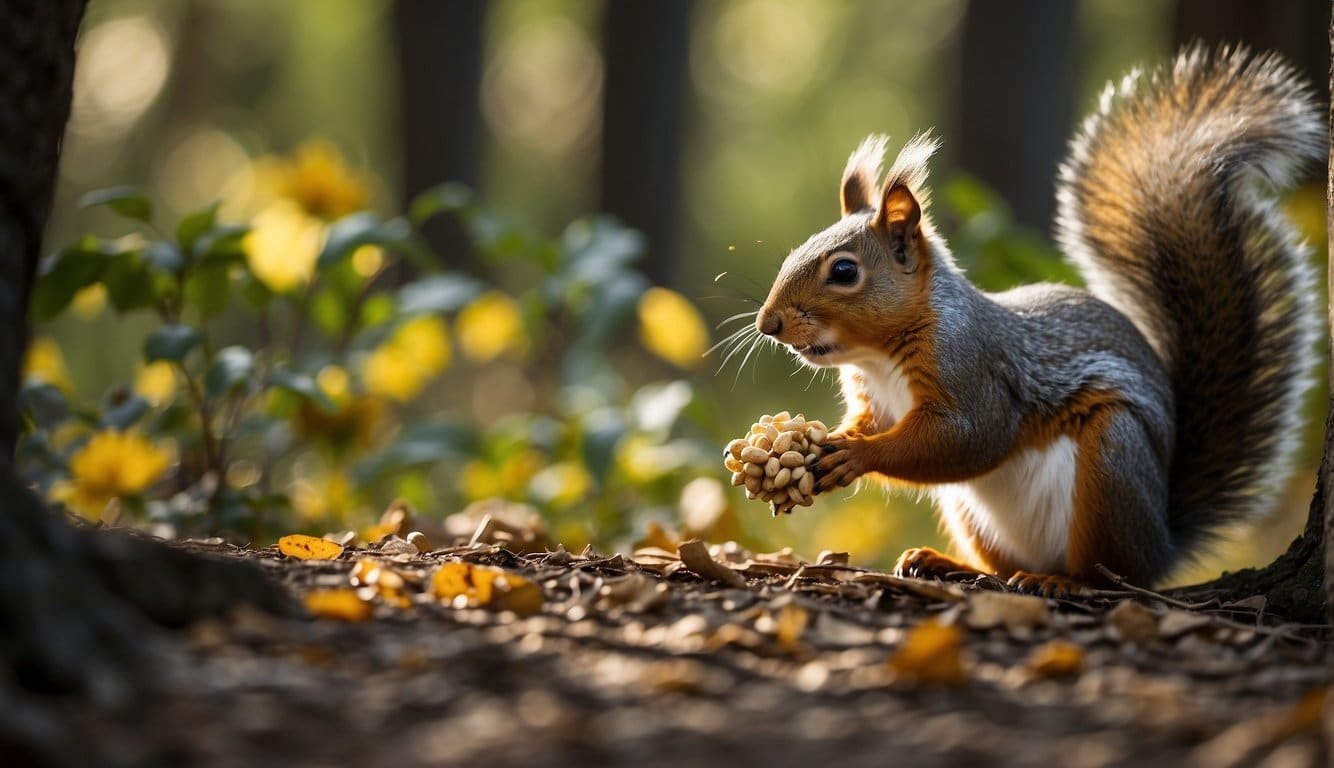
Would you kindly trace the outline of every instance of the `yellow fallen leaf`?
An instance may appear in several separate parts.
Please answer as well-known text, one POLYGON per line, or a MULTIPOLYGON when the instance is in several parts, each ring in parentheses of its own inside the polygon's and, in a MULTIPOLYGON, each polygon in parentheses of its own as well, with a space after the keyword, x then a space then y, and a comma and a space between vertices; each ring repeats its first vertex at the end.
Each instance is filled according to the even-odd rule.
POLYGON ((310 592, 303 598, 306 610, 316 617, 351 622, 362 622, 371 617, 372 606, 358 597, 354 589, 333 589, 310 592))
POLYGON ((634 547, 637 549, 649 547, 654 547, 670 552, 675 552, 680 542, 680 538, 674 532, 670 532, 657 522, 650 520, 644 536, 640 541, 635 542, 634 547))
POLYGON ((544 601, 544 596, 539 587, 523 577, 500 569, 460 562, 449 562, 441 565, 431 578, 431 588, 436 597, 457 607, 486 607, 495 610, 508 610, 524 616, 534 615, 539 612, 544 601))
POLYGON ((334 542, 311 536, 300 534, 292 534, 280 538, 278 542, 279 550, 288 557, 305 560, 330 560, 339 557, 344 550, 342 546, 334 542))
POLYGON ((1085 653, 1082 647, 1067 641, 1053 640, 1038 647, 1030 654, 1027 664, 1034 673, 1046 677, 1061 677, 1077 675, 1083 670, 1085 653))
POLYGON ((908 632, 901 645, 888 660, 888 666, 898 679, 919 683, 949 686, 962 686, 969 680, 962 660, 962 635, 957 627, 944 625, 935 620, 928 620, 919 624, 908 632))
POLYGON ((775 620, 776 628, 776 639, 779 646, 786 652, 795 653, 801 650, 800 639, 808 623, 809 616, 807 610, 792 604, 783 607, 778 613, 775 620))

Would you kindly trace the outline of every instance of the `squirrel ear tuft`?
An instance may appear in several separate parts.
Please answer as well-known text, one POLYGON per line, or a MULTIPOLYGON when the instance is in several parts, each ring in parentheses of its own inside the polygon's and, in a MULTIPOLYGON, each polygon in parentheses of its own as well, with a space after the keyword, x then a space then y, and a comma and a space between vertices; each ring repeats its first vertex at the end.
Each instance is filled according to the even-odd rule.
POLYGON ((900 265, 906 265, 912 256, 910 252, 915 247, 922 215, 920 206, 909 188, 903 184, 896 184, 887 188, 884 192, 881 204, 873 219, 873 226, 886 236, 890 246, 891 253, 900 265))
POLYGON ((881 164, 887 141, 886 136, 874 134, 867 137, 850 156, 844 171, 840 192, 841 211, 844 217, 853 213, 874 208, 875 204, 875 190, 878 185, 881 164))

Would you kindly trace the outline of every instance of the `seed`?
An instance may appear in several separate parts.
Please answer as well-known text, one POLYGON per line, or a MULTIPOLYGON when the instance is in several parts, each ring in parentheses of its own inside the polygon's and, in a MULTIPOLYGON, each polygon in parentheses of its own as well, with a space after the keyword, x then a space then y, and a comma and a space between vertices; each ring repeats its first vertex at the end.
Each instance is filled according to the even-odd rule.
POLYGON ((756 425, 760 426, 760 432, 766 426, 773 423, 775 416, 767 414, 760 417, 756 425))
POLYGON ((804 465, 792 468, 791 467, 792 479, 794 481, 799 481, 801 477, 807 473, 806 467, 804 465))
POLYGON ((412 531, 407 535, 406 539, 416 547, 419 553, 425 553, 431 551, 431 543, 422 531, 412 531))
POLYGON ((809 497, 813 493, 815 476, 810 473, 805 473, 797 480, 797 487, 804 496, 809 497))
POLYGON ((782 454, 779 459, 780 464, 785 467, 794 467, 802 465, 805 461, 805 457, 797 451, 789 451, 782 454))
POLYGON ((785 487, 792 481, 792 470, 788 468, 784 467, 774 476, 773 481, 774 487, 780 489, 785 487))
POLYGON ((776 414, 771 418, 775 421, 781 420, 786 421, 792 419, 790 412, 785 410, 776 414))
POLYGON ((752 491, 747 488, 746 495, 748 500, 756 500, 760 498, 756 493, 752 491))
POLYGON ((747 476, 756 477, 764 477, 764 465, 752 463, 745 463, 744 466, 743 471, 747 476))
POLYGON ((744 471, 739 472, 734 472, 732 475, 732 486, 740 486, 744 485, 745 479, 747 476, 744 471))
POLYGON ((727 453, 731 455, 733 458, 740 459, 741 457, 741 452, 748 444, 746 440, 738 438, 729 442, 726 448, 727 453))
POLYGON ((754 446, 748 446, 741 451, 740 459, 744 462, 749 463, 761 463, 766 462, 769 456, 767 451, 754 446))
POLYGON ((788 422, 787 427, 790 430, 801 432, 805 432, 808 424, 802 416, 798 415, 797 417, 788 422))
POLYGON ((788 486, 787 491, 788 495, 793 502, 801 501, 805 496, 801 492, 799 488, 794 486, 788 486))
POLYGON ((762 482, 761 478, 754 476, 748 476, 745 482, 745 485, 748 491, 758 494, 762 489, 762 482))
POLYGON ((782 454, 792 447, 794 432, 786 431, 778 435, 774 441, 771 450, 775 453, 782 454))
POLYGON ((742 471, 744 464, 740 459, 729 455, 724 461, 724 465, 729 471, 736 472, 742 471))
POLYGON ((771 477, 775 476, 781 468, 781 463, 778 457, 774 457, 770 456, 766 461, 764 468, 765 475, 771 477))
POLYGON ((807 432, 808 439, 812 444, 819 445, 823 444, 827 438, 828 434, 826 430, 812 427, 807 432))

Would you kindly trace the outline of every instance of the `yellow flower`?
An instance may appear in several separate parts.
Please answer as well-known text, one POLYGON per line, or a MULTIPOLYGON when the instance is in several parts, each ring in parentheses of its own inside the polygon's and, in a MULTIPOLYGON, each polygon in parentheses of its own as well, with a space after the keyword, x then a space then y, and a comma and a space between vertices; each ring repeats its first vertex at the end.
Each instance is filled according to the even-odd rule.
POLYGON ((99 282, 85 287, 77 292, 71 301, 71 307, 76 314, 84 318, 93 318, 100 314, 105 307, 107 300, 107 293, 106 286, 99 282))
POLYGON ((342 405, 346 403, 350 394, 349 377, 347 370, 340 366, 331 364, 323 367, 316 376, 316 382, 319 387, 330 399, 335 405, 342 405))
POLYGON ((384 264, 384 250, 376 246, 366 245, 358 248, 353 252, 351 259, 352 266, 357 275, 364 278, 369 278, 375 275, 384 264))
POLYGON ((291 495, 293 508, 301 519, 307 522, 324 521, 329 522, 345 520, 355 505, 355 499, 345 473, 334 471, 308 477, 296 482, 291 495))
POLYGON ((365 208, 368 202, 371 183, 366 174, 350 169, 335 143, 324 139, 311 139, 298 146, 291 160, 275 161, 276 190, 279 194, 295 202, 308 214, 327 221, 365 208))
POLYGON ((490 291, 479 297, 458 313, 456 327, 460 348, 467 357, 479 362, 487 362, 503 354, 520 356, 527 350, 528 340, 518 303, 508 295, 498 291, 490 291))
POLYGON ((52 496, 90 519, 98 519, 110 501, 118 497, 138 495, 154 484, 165 472, 171 461, 169 453, 141 435, 110 430, 94 434, 86 444, 72 455, 69 462, 70 481, 52 488, 52 496))
POLYGON ((25 354, 23 365, 23 380, 45 383, 66 392, 72 390, 72 383, 59 345, 51 337, 42 336, 32 339, 25 354))
POLYGON ((411 320, 399 327, 394 334, 393 343, 411 354, 427 375, 434 375, 443 371, 451 361, 452 355, 447 328, 444 322, 438 315, 422 315, 411 320))
POLYGON ((503 495, 505 489, 498 472, 487 463, 477 460, 468 461, 462 468, 459 477, 459 487, 466 499, 473 501, 495 497, 503 495))
POLYGON ((243 245, 251 272, 268 288, 279 293, 290 291, 309 282, 314 273, 323 235, 323 226, 319 220, 310 216, 296 204, 287 200, 279 200, 272 204, 254 218, 251 230, 244 238, 243 245))
POLYGON ((663 359, 681 368, 692 368, 699 364, 702 356, 709 346, 709 333, 699 312, 685 297, 671 290, 659 287, 651 287, 641 297, 638 307, 641 342, 646 349, 663 359))
POLYGON ((581 464, 572 460, 551 465, 537 473, 531 481, 530 489, 536 499, 558 508, 568 507, 584 498, 593 487, 593 478, 581 464))
POLYGON ((443 320, 435 315, 422 315, 402 325, 383 343, 364 358, 361 365, 361 378, 367 393, 407 403, 419 394, 430 378, 444 370, 452 358, 447 329, 443 320))
POLYGON ((158 361, 140 367, 135 379, 133 389, 135 393, 142 397, 155 407, 171 400, 175 394, 177 386, 175 367, 172 363, 165 361, 158 361))

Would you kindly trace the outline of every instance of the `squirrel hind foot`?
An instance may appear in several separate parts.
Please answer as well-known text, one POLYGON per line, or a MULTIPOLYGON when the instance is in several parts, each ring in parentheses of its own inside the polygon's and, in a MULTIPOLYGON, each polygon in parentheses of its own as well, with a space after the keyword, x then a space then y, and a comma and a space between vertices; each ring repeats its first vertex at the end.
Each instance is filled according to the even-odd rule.
POLYGON ((1050 598, 1067 598, 1088 594, 1087 584, 1068 576, 1056 574, 1033 573, 1020 570, 1014 573, 1006 582, 1007 586, 1018 591, 1050 598))
POLYGON ((983 574, 978 569, 929 547, 917 547, 903 551, 894 568, 895 575, 922 579, 934 579, 944 581, 953 581, 966 580, 983 574))

